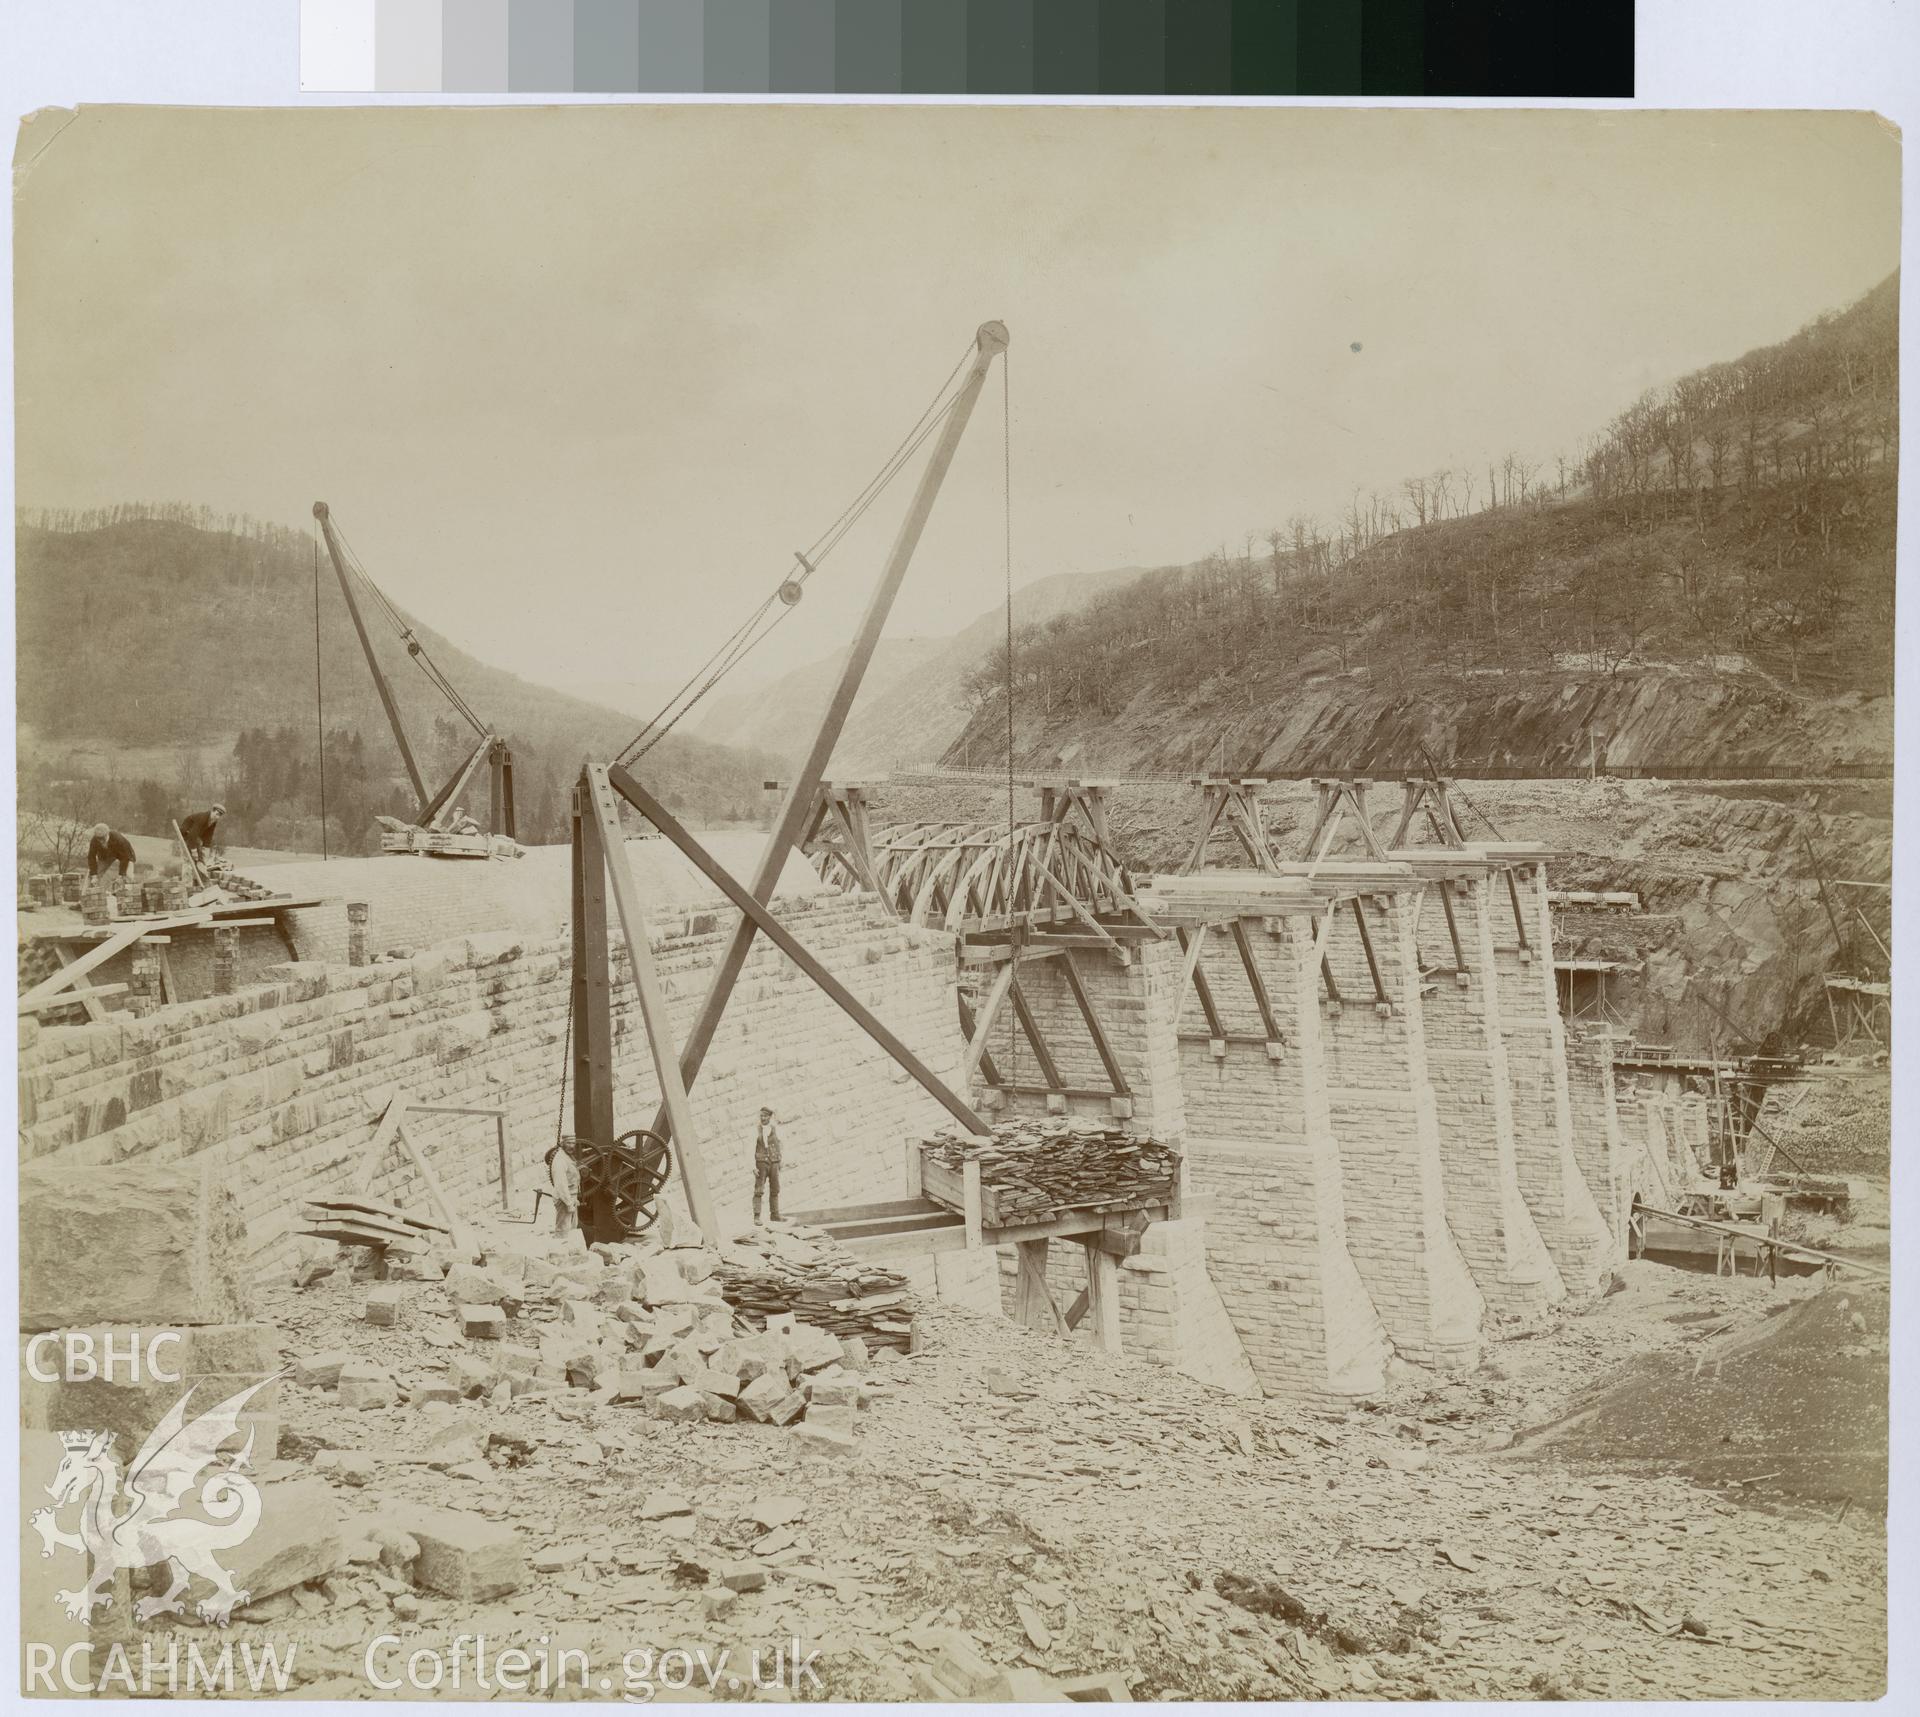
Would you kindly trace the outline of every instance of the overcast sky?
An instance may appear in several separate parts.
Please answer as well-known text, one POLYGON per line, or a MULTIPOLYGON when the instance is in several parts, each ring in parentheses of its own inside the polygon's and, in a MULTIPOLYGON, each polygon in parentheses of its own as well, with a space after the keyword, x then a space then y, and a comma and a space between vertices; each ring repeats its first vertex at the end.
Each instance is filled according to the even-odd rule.
MULTIPOLYGON (((1869 288, 1897 265, 1898 143, 1868 116, 698 106, 242 111, 98 109, 28 127, 16 176, 18 495, 28 507, 180 499, 305 527, 322 497, 390 596, 477 654, 548 684, 660 679, 690 671, 861 487, 989 317, 1009 324, 1015 577, 1190 559, 1302 510, 1332 517, 1351 491, 1515 449, 1540 458, 1576 444, 1646 386, 1774 339, 1869 288)), ((997 600, 1003 585, 999 376, 970 428, 889 630, 951 631, 997 600)), ((839 551, 759 665, 770 670, 823 654, 848 636, 909 491, 904 479, 839 551)))

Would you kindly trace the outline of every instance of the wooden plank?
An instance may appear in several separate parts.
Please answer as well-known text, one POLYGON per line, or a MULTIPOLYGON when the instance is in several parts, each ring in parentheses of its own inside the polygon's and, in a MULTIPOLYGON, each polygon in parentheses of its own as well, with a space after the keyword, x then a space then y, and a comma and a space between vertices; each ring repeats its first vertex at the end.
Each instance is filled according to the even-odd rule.
POLYGON ((1276 1019, 1268 992, 1261 977, 1241 919, 1235 918, 1230 923, 1229 928, 1255 999, 1269 1044, 1279 1045, 1283 1038, 1276 1019))
MULTIPOLYGON (((76 985, 66 994, 79 994, 89 1021, 95 1023, 102 1022, 108 1013, 98 998, 109 991, 98 986, 76 985)), ((65 942, 56 942, 51 945, 60 964, 64 968, 74 963, 75 957, 65 942)), ((19 1012, 26 1013, 51 1004, 47 1002, 31 1003, 23 998, 19 1006, 19 1012)), ((112 987, 112 993, 125 992, 130 986, 123 984, 112 987)), ((51 1005, 60 1005, 56 997, 51 1005)))
POLYGON ((1376 1003, 1381 1006, 1390 1006, 1390 1000, 1383 984, 1381 972, 1366 920, 1363 900, 1356 895, 1350 904, 1362 940, 1363 948, 1375 993, 1376 1003))
POLYGON ((379 1108, 374 1133, 358 1160, 348 1184, 351 1190, 361 1193, 371 1188, 381 1161, 396 1135, 404 1113, 405 1099, 396 1087, 379 1108))
POLYGON ((129 987, 126 983, 109 985, 79 986, 36 1003, 20 1002, 17 1007, 17 1013, 25 1014, 78 1005, 85 1007, 90 1021, 99 1022, 108 1018, 108 1011, 100 1005, 100 999, 127 992, 129 987))
POLYGON ((464 1231, 464 1226, 453 1209, 436 1172, 423 1152, 408 1132, 403 1115, 397 1131, 398 1142, 419 1173, 426 1188, 430 1201, 442 1218, 449 1233, 457 1236, 464 1231))
POLYGON ((112 934, 85 953, 63 963, 62 969, 19 997, 22 1011, 74 985, 81 978, 130 946, 148 932, 170 924, 191 922, 187 917, 144 923, 136 922, 112 934))
POLYGON ((1183 992, 1192 981, 1194 974, 1198 967, 1212 925, 1202 923, 1191 935, 1184 929, 1177 930, 1177 934, 1184 953, 1182 974, 1176 989, 1183 992))
MULTIPOLYGON (((1065 1093, 1065 1088, 1056 1065, 1033 1017, 1016 975, 1011 992, 1016 1015, 1050 1092, 1065 1093)), ((976 1126, 975 1131, 989 1131, 985 1126, 976 1126)))
MULTIPOLYGON (((1202 926, 1192 945, 1188 949, 1188 972, 1190 980, 1200 1000, 1210 1037, 1215 1040, 1224 1041, 1226 1034, 1210 985, 1201 967, 1199 950, 1211 926, 1202 926)), ((1182 928, 1178 933, 1184 942, 1187 932, 1182 928)))
POLYGON ((980 1074, 989 1086, 998 1087, 1001 1083, 998 1071, 990 1055, 984 1047, 984 1036, 977 1031, 972 1009, 965 995, 956 988, 956 996, 963 1038, 970 1044, 978 1038, 982 1045, 978 1068, 980 1074))
POLYGON ((962 1072, 963 1083, 970 1081, 979 1070, 982 1058, 986 1053, 991 1028, 1012 987, 1018 963, 1017 959, 1009 959, 1000 968, 971 1032, 962 1072))
POLYGON ((983 1217, 984 1201, 981 1164, 977 1158, 970 1157, 962 1164, 962 1213, 969 1247, 979 1248, 983 1241, 983 1217))
POLYGON ((1066 1310, 1065 1320, 1069 1329, 1077 1329, 1085 1317, 1091 1303, 1091 1287, 1082 1289, 1066 1310))
POLYGON ((1202 870, 1207 846, 1226 803, 1225 794, 1209 784, 1202 788, 1207 800, 1205 818, 1200 835, 1181 870, 1181 875, 1190 875, 1202 870))
POLYGON ((1118 1269, 1120 1261, 1098 1244, 1086 1244, 1083 1248, 1088 1270, 1089 1309, 1093 1322, 1096 1345, 1105 1352, 1118 1353, 1121 1349, 1120 1305, 1118 1269))
POLYGON ((1131 1090, 1105 1031, 1094 1010, 1072 956, 1064 956, 1062 967, 1069 988, 1092 1038, 1115 1095, 1119 1097, 1131 1097, 1131 1090))
POLYGON ((1027 1327, 1064 1336, 1070 1334, 1063 1313, 1053 1297, 1046 1274, 1050 1241, 1044 1237, 1016 1242, 1019 1269, 1016 1281, 1016 1319, 1027 1327))

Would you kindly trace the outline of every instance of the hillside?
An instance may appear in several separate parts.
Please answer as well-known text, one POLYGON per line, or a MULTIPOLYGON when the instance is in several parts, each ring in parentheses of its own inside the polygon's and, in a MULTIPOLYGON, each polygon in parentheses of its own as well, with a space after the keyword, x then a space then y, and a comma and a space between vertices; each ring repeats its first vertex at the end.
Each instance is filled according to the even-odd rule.
MULTIPOLYGON (((1005 606, 992 606, 960 632, 948 638, 882 640, 836 751, 832 768, 842 778, 936 760, 965 730, 969 709, 967 686, 982 662, 1004 653, 1005 606)), ((702 737, 792 754, 805 745, 830 694, 844 653, 836 653, 784 677, 759 693, 731 701, 714 700, 712 711, 694 728, 702 737)), ((1076 611, 1106 593, 1149 575, 1139 566, 1087 573, 1062 573, 1039 579, 1014 592, 1014 613, 1018 626, 1041 626, 1076 611)))
MULTIPOLYGON (((208 797, 225 798, 234 842, 318 851, 320 843, 315 740, 313 546, 303 533, 168 507, 115 509, 114 514, 19 525, 16 534, 17 704, 21 803, 49 809, 68 801, 141 833, 163 834, 167 809, 208 797)), ((613 754, 635 734, 633 717, 534 684, 468 656, 426 625, 415 623, 420 641, 468 702, 513 745, 521 839, 563 839, 568 786, 583 754, 613 754)), ((320 650, 328 733, 328 833, 331 850, 366 850, 374 810, 413 814, 404 773, 337 584, 322 564, 320 650)), ((643 773, 672 806, 702 822, 756 817, 770 760, 676 734, 649 754, 643 773)), ((369 614, 369 626, 424 772, 438 784, 471 749, 470 732, 408 657, 397 636, 369 614)))
MULTIPOLYGON (((1212 556, 1192 568, 1108 591, 1076 614, 1019 629, 1015 654, 1015 741, 1022 765, 1108 769, 1390 770, 1432 759, 1456 768, 1550 772, 1600 763, 1722 769, 1891 763, 1898 281, 1892 278, 1843 313, 1822 318, 1789 340, 1693 375, 1634 403, 1549 483, 1538 465, 1513 456, 1486 470, 1480 511, 1469 506, 1481 472, 1440 472, 1372 497, 1331 530, 1299 517, 1266 535, 1272 553, 1212 556)), ((969 686, 973 717, 943 759, 956 765, 1005 753, 1004 664, 982 661, 969 686)))

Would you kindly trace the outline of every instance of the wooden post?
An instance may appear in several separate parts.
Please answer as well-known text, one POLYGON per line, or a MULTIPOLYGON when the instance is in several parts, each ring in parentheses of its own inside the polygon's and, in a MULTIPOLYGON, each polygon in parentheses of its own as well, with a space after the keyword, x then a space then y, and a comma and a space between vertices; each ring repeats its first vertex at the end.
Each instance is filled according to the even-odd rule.
POLYGON ((668 1014, 653 962, 647 927, 627 863, 615 799, 604 767, 593 766, 582 775, 581 793, 590 803, 609 882, 629 954, 632 977, 639 997, 649 1046, 671 1125, 671 1137, 691 1215, 707 1240, 717 1244, 722 1237, 699 1147, 691 1127, 688 1099, 673 1046, 668 1014))
POLYGON ((1061 1310, 1053 1298, 1047 1280, 1048 1238, 1016 1242, 1019 1265, 1015 1310, 1016 1319, 1028 1327, 1045 1332, 1066 1335, 1070 1333, 1061 1310))
POLYGON ((573 1098, 573 1135, 607 1145, 614 1140, 611 998, 606 909, 606 868, 597 821, 588 807, 584 778, 575 790, 572 812, 572 946, 571 1009, 573 1098))
POLYGON ((962 1074, 961 1087, 964 1092, 981 1067, 982 1058, 986 1055, 991 1028, 1012 987, 1018 962, 1016 952, 1002 964, 973 1026, 962 1074))
POLYGON ((1119 1260, 1096 1243, 1088 1242, 1082 1244, 1088 1271, 1088 1309, 1092 1319, 1096 1345, 1105 1352, 1115 1353, 1121 1351, 1120 1308, 1118 1274, 1119 1260))
MULTIPOLYGON (((815 806, 816 794, 961 437, 977 401, 993 359, 1008 348, 1008 333, 1001 322, 989 322, 978 328, 971 370, 946 414, 946 422, 917 488, 843 665, 840 678, 807 757, 790 788, 749 890, 762 905, 771 900, 789 855, 815 806)), ((693 1085, 758 929, 750 915, 741 919, 716 971, 682 1053, 681 1072, 684 1085, 693 1085)), ((671 1121, 663 1107, 655 1116, 654 1131, 659 1132, 671 1121)))
POLYGON ((981 1164, 978 1159, 969 1157, 962 1163, 963 1209, 968 1249, 978 1249, 983 1243, 983 1200, 981 1164))
POLYGON ((429 803, 429 796, 406 735, 393 694, 376 656, 351 583, 347 567, 325 502, 315 502, 312 512, 320 524, 324 541, 352 621, 364 653, 422 814, 429 803))

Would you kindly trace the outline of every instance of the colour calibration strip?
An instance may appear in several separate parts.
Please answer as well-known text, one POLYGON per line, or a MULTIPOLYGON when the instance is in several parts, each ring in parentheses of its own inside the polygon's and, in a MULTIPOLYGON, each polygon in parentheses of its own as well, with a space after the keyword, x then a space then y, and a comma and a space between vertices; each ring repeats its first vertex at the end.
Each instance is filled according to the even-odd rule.
POLYGON ((908 95, 1631 97, 1633 90, 1633 0, 301 0, 301 89, 311 92, 908 95))

